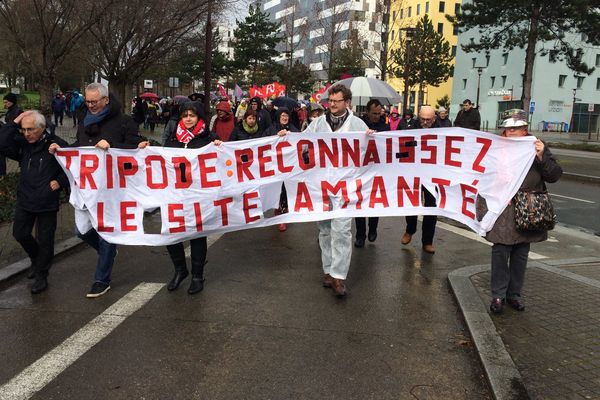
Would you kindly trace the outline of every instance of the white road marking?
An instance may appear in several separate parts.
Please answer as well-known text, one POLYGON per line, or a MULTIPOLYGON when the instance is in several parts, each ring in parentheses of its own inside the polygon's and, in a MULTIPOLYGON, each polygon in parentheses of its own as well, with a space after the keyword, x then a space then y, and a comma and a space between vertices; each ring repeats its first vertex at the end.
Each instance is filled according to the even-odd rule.
POLYGON ((59 345, 47 353, 9 381, 0 387, 0 399, 23 400, 31 397, 59 375, 85 353, 107 336, 128 317, 145 305, 159 291, 166 285, 160 283, 141 283, 111 306, 59 345))
POLYGON ((583 199, 576 198, 562 195, 554 194, 556 193, 551 193, 551 196, 556 197, 568 199, 582 202, 586 203, 595 204, 595 203, 596 202, 583 199))
MULTIPOLYGON (((443 229, 457 234, 467 238, 487 245, 491 247, 493 243, 489 242, 474 232, 439 221, 438 221, 436 226, 438 226, 443 229)), ((534 260, 544 259, 548 257, 531 251, 529 253, 529 258, 534 260)))

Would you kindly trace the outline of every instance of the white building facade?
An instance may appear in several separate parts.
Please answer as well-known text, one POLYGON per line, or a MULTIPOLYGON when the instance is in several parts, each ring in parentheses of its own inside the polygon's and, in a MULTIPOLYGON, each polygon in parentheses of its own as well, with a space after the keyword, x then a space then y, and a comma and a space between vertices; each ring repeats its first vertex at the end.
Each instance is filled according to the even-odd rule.
MULTIPOLYGON (((545 49, 553 49, 554 43, 538 43, 533 72, 531 98, 533 105, 530 115, 530 125, 532 130, 588 132, 597 133, 600 127, 598 122, 600 111, 600 47, 594 47, 583 42, 581 35, 572 35, 570 42, 576 47, 582 48, 584 52, 583 60, 590 66, 597 69, 590 75, 580 75, 569 69, 564 61, 558 60, 553 52, 541 56, 545 49)), ((482 53, 465 53, 460 46, 470 42, 471 38, 477 38, 477 32, 472 30, 459 35, 452 95, 451 119, 455 117, 464 99, 470 99, 473 103, 477 103, 477 93, 479 88, 479 106, 482 123, 482 129, 491 130, 497 126, 502 111, 512 108, 521 108, 520 99, 523 91, 522 78, 524 71, 525 49, 516 49, 509 51, 500 49, 482 53)))

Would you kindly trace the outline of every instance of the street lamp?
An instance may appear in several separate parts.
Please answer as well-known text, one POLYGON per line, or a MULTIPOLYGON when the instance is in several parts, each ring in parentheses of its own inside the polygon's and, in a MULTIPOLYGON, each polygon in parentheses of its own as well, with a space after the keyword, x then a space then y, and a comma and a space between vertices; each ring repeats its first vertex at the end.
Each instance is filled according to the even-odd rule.
POLYGON ((484 67, 474 67, 477 68, 478 78, 477 86, 476 103, 477 106, 476 107, 478 110, 480 107, 479 101, 480 95, 480 80, 484 67))
POLYGON ((411 47, 410 45, 412 41, 415 28, 410 27, 402 28, 406 33, 406 47, 404 60, 405 62, 404 72, 403 76, 404 84, 403 105, 405 110, 408 109, 409 90, 410 86, 409 82, 410 74, 410 53, 411 47))
POLYGON ((572 111, 571 115, 569 131, 572 133, 574 133, 575 132, 574 127, 574 121, 575 105, 577 100, 581 100, 576 97, 577 88, 573 88, 575 89, 572 89, 573 94, 572 111))

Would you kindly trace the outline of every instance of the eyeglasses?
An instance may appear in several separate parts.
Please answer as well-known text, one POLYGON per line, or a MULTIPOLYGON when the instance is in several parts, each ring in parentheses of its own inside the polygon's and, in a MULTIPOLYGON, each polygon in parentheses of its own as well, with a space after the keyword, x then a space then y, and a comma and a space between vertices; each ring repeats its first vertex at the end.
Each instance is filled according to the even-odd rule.
POLYGON ((337 104, 345 102, 347 100, 342 99, 342 100, 329 99, 326 101, 330 102, 328 103, 337 104))
POLYGON ((33 132, 40 128, 38 128, 32 127, 34 128, 20 128, 19 131, 24 134, 25 133, 33 132))
POLYGON ((419 118, 420 121, 431 122, 429 121, 433 121, 436 119, 434 118, 419 118))
POLYGON ((90 106, 94 106, 98 104, 101 101, 107 97, 105 96, 103 97, 102 97, 98 100, 87 100, 85 101, 86 105, 90 106))

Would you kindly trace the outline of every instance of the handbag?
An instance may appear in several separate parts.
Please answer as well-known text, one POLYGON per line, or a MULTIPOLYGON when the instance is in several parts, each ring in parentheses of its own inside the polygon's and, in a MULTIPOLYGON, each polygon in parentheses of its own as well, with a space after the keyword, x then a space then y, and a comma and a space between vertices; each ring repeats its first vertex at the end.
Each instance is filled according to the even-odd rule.
POLYGON ((517 230, 526 231, 537 231, 552 230, 556 223, 556 216, 554 212, 554 208, 549 195, 547 191, 533 191, 519 190, 515 195, 513 199, 516 226, 517 230))

